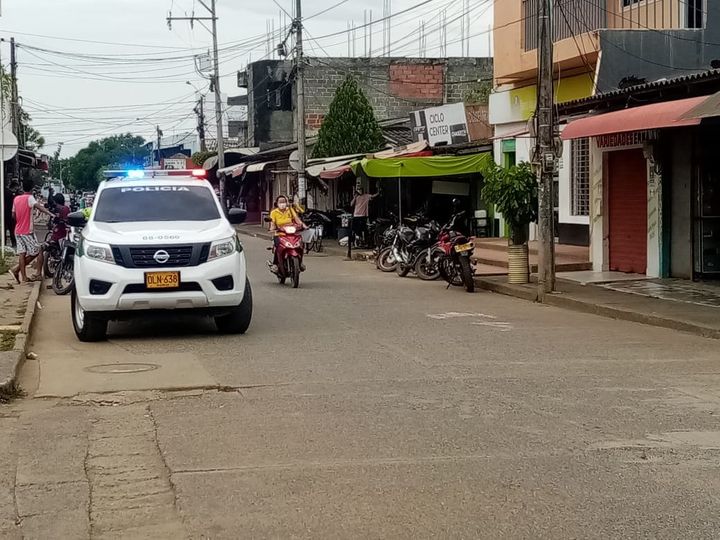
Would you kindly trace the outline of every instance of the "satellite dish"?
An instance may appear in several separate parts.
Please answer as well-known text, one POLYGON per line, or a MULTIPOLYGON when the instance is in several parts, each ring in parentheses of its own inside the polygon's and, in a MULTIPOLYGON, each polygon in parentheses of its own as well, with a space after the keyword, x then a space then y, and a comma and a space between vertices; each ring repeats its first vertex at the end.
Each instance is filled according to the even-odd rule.
POLYGON ((300 171, 300 167, 299 152, 296 150, 290 154, 289 159, 289 164, 292 169, 299 172, 300 171))
POLYGON ((5 128, 2 132, 2 137, 0 140, 0 149, 2 160, 3 162, 8 161, 14 158, 17 153, 18 149, 18 141, 16 137, 12 132, 5 128))

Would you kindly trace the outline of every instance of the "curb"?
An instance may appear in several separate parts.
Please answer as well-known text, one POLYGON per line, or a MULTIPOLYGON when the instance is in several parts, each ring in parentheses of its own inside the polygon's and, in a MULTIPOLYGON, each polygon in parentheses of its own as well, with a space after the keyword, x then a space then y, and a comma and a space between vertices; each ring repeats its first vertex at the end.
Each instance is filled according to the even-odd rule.
MULTIPOLYGON (((596 304, 580 300, 558 293, 546 296, 544 304, 551 306, 579 312, 601 316, 618 320, 623 320, 658 327, 681 331, 707 338, 720 339, 720 329, 675 319, 671 319, 650 313, 645 313, 605 304, 596 304)), ((485 290, 534 302, 538 302, 538 297, 536 292, 523 287, 476 278, 476 285, 485 290)))
POLYGON ((10 351, 0 352, 0 355, 9 357, 9 362, 12 366, 10 375, 5 376, 4 380, 0 380, 0 393, 7 393, 12 391, 14 387, 21 368, 25 360, 30 336, 35 318, 36 309, 43 284, 43 281, 33 283, 33 288, 28 298, 24 317, 20 329, 15 336, 14 348, 10 351))

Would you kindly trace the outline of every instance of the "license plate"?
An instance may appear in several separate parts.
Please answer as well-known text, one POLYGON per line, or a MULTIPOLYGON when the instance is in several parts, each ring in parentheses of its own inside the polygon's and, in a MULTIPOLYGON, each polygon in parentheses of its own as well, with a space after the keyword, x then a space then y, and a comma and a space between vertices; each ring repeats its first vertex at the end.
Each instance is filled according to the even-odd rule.
POLYGON ((460 244, 456 246, 455 247, 456 252, 463 252, 468 251, 473 249, 474 247, 473 243, 468 243, 464 244, 460 244))
POLYGON ((149 272, 145 274, 145 284, 148 289, 175 288, 178 288, 180 284, 180 272, 149 272))

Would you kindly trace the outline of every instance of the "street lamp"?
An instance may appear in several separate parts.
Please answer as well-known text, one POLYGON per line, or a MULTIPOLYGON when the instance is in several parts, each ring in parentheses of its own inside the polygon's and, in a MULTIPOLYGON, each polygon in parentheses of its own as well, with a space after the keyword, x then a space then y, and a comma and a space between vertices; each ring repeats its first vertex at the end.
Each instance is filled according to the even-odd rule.
POLYGON ((142 118, 136 118, 136 121, 143 122, 147 123, 147 124, 152 126, 156 129, 157 141, 157 163, 159 169, 161 166, 161 141, 163 133, 158 125, 154 125, 150 122, 142 118))

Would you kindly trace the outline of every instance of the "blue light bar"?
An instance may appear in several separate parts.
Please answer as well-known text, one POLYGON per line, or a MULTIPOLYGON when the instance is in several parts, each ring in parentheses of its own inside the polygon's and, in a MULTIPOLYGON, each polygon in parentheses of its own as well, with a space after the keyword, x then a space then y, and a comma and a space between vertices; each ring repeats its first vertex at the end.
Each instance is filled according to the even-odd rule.
POLYGON ((145 174, 144 170, 130 170, 128 171, 127 172, 127 177, 130 178, 144 178, 145 174))

